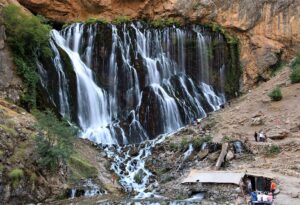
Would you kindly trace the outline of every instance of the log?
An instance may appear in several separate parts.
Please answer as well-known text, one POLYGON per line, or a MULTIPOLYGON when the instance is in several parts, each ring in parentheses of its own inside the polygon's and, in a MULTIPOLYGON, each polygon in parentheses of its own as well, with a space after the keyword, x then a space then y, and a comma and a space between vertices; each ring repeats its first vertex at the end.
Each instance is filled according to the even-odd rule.
POLYGON ((224 161, 226 155, 228 151, 228 147, 229 145, 228 143, 224 143, 223 145, 222 143, 222 149, 217 161, 216 166, 215 164, 215 169, 218 170, 219 170, 221 166, 224 161))

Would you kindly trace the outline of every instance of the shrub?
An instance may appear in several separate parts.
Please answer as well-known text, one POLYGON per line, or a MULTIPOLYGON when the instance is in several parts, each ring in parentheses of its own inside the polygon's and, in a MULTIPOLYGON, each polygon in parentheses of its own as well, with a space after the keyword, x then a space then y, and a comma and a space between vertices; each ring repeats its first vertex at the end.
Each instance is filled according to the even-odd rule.
POLYGON ((24 176, 24 173, 22 169, 18 168, 14 168, 14 169, 10 171, 8 175, 11 180, 12 180, 12 184, 15 189, 19 184, 19 183, 24 176))
POLYGON ((268 95, 271 99, 273 101, 280 101, 282 99, 282 95, 281 90, 278 86, 274 88, 268 95))
POLYGON ((300 65, 300 54, 299 52, 293 61, 292 60, 291 67, 294 69, 298 66, 300 65))
POLYGON ((193 139, 192 142, 194 148, 196 149, 200 149, 202 144, 205 143, 211 142, 212 138, 211 136, 206 136, 202 137, 198 137, 193 139))
POLYGON ((52 55, 49 45, 50 32, 51 28, 50 26, 46 24, 46 20, 39 16, 34 16, 24 13, 18 6, 14 5, 9 5, 3 9, 4 24, 5 24, 7 36, 7 41, 12 50, 17 71, 18 75, 23 79, 25 86, 25 90, 21 100, 22 105, 28 110, 35 107, 36 103, 36 87, 38 80, 36 60, 37 59, 42 56, 46 56, 48 57, 52 55))
POLYGON ((290 75, 290 79, 292 83, 300 83, 300 63, 298 66, 293 69, 290 75))
POLYGON ((183 138, 180 143, 180 149, 182 150, 186 149, 189 143, 187 139, 185 138, 183 138))
POLYGON ((272 156, 277 155, 281 152, 281 150, 280 146, 276 145, 271 145, 266 151, 266 155, 268 156, 272 156))
POLYGON ((143 180, 144 176, 145 178, 145 173, 144 172, 141 168, 135 175, 134 177, 134 181, 139 184, 142 184, 143 180))
POLYGON ((73 151, 73 144, 75 137, 77 134, 77 129, 72 127, 65 121, 59 121, 56 117, 51 111, 48 110, 43 113, 35 112, 35 114, 38 120, 37 127, 39 131, 38 135, 36 137, 37 148, 37 152, 39 155, 38 164, 42 167, 47 168, 53 171, 57 170, 59 162, 66 162, 70 157, 73 151))

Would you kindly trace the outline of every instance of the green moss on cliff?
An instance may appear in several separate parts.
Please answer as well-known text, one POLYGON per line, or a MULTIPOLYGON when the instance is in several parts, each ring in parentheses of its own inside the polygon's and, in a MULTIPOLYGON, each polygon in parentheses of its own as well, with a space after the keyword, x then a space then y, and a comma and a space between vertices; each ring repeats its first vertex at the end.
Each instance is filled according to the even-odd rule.
POLYGON ((70 158, 68 162, 69 167, 71 172, 70 179, 71 181, 75 181, 79 180, 83 178, 92 178, 97 177, 97 175, 98 173, 96 168, 86 160, 79 155, 77 154, 73 154, 70 158))
POLYGON ((48 39, 49 41, 51 27, 46 24, 46 20, 39 16, 33 16, 23 12, 18 6, 14 5, 9 5, 3 9, 4 24, 6 28, 6 32, 8 36, 7 40, 10 47, 13 53, 15 65, 16 65, 18 75, 22 78, 25 85, 25 90, 22 97, 21 102, 22 106, 29 110, 36 106, 36 97, 37 95, 36 90, 38 79, 36 60, 41 56, 49 56, 52 54, 48 44, 48 39))
POLYGON ((242 72, 242 68, 240 62, 240 46, 239 39, 234 35, 224 28, 219 25, 215 23, 205 25, 210 28, 211 28, 213 32, 218 32, 222 34, 224 36, 227 43, 228 56, 229 58, 226 66, 225 75, 225 92, 228 97, 237 97, 235 96, 239 93, 240 85, 240 79, 242 72))

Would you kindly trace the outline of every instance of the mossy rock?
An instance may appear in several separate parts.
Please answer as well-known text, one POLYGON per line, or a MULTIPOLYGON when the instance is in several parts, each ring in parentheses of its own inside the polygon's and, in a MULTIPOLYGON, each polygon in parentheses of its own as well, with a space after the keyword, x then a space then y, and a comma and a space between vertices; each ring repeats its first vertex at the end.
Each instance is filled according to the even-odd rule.
POLYGON ((71 156, 68 162, 71 172, 70 180, 79 180, 83 178, 93 178, 97 177, 98 173, 97 169, 94 166, 77 154, 75 154, 71 156))

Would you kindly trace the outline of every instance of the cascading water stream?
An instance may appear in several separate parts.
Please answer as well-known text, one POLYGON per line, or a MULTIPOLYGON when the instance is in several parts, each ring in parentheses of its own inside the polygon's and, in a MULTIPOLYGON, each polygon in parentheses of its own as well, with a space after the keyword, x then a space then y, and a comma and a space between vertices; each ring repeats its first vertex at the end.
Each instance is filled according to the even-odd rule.
MULTIPOLYGON (((153 175, 145 167, 145 161, 156 144, 161 142, 165 137, 154 138, 160 135, 173 132, 196 119, 205 117, 208 112, 217 110, 225 101, 224 89, 226 64, 225 57, 221 57, 215 69, 212 65, 213 57, 208 55, 209 50, 212 40, 224 43, 221 37, 212 37, 198 25, 188 29, 170 27, 162 29, 153 29, 138 23, 124 24, 119 26, 111 25, 88 25, 76 23, 60 31, 52 30, 50 43, 54 56, 52 60, 54 69, 58 77, 58 100, 49 95, 61 114, 78 123, 82 131, 82 137, 103 145, 108 156, 113 160, 112 168, 119 177, 121 185, 128 191, 136 191, 139 199, 153 194, 145 192, 148 185, 158 182, 152 180, 153 175), (133 157, 129 155, 129 151, 134 148, 134 145, 121 146, 112 144, 123 144, 139 143, 150 139, 154 139, 138 145, 139 153, 133 157), (76 101, 70 102, 70 93, 75 93, 76 101), (140 174, 143 178, 138 182, 136 176, 140 174), (71 70, 66 66, 70 60, 71 70), (74 83, 69 76, 75 76, 74 83)), ((44 64, 40 70, 42 83, 47 91, 49 86, 54 84, 49 77, 49 71, 44 64)), ((192 151, 192 146, 190 146, 187 155, 192 151)))

